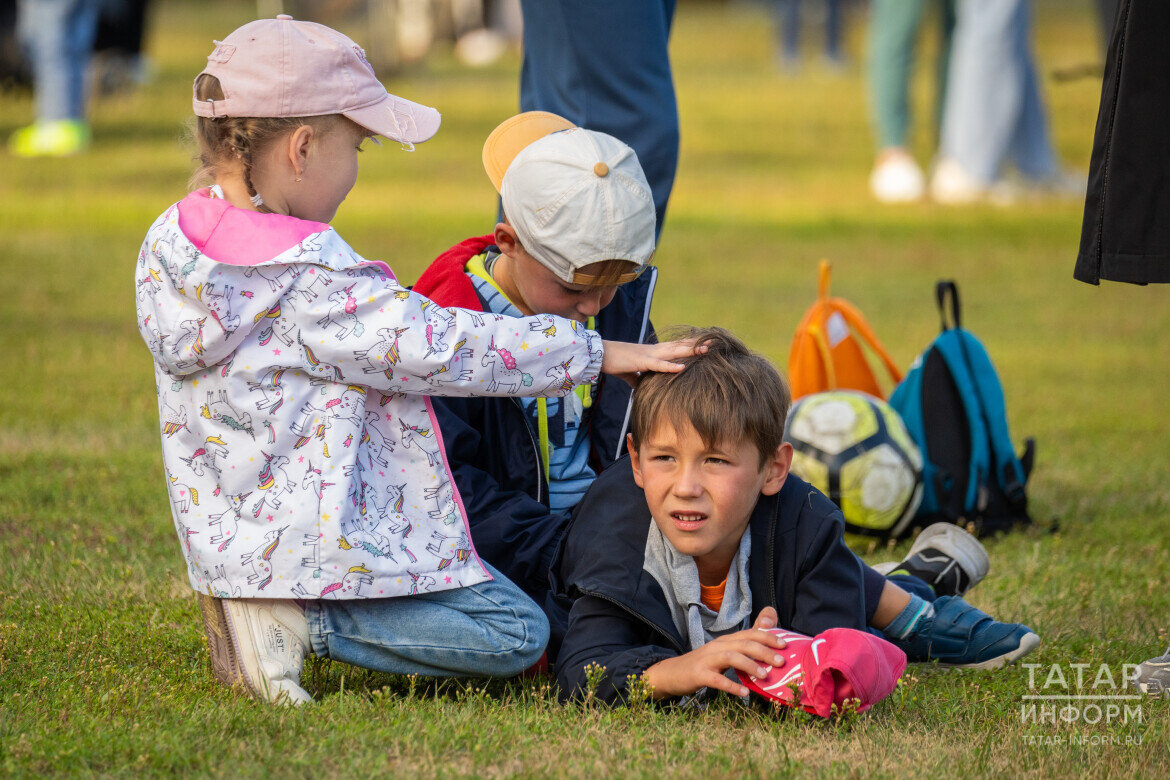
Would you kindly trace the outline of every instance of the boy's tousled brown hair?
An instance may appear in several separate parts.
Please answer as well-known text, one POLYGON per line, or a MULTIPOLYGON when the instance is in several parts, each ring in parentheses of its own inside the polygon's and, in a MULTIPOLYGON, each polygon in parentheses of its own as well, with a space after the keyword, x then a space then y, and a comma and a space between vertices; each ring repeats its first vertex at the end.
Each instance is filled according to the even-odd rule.
MULTIPOLYGON (((273 118, 241 117, 195 117, 193 133, 198 148, 200 166, 191 177, 190 186, 194 188, 214 177, 217 170, 225 166, 239 164, 243 167, 244 178, 250 195, 257 194, 250 178, 256 156, 273 140, 303 125, 309 125, 321 133, 333 130, 340 121, 349 121, 338 114, 324 116, 273 118)), ((200 74, 195 83, 195 96, 199 101, 223 100, 225 96, 218 78, 209 74, 200 74)))
POLYGON ((731 442, 750 441, 759 451, 761 468, 782 443, 785 423, 791 400, 787 384, 776 369, 766 358, 749 350, 743 342, 721 327, 678 329, 662 337, 672 339, 694 339, 708 347, 706 354, 689 356, 677 361, 688 366, 680 373, 649 373, 643 376, 633 394, 630 428, 635 448, 662 423, 667 422, 676 430, 689 422, 708 448, 731 442))

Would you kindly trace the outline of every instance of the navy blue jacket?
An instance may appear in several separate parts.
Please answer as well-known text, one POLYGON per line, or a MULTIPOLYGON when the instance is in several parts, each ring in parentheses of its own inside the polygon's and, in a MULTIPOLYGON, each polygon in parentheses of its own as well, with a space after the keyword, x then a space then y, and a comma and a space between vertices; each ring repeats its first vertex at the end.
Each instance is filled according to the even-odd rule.
MULTIPOLYGON (((576 508, 553 571, 556 592, 573 600, 566 633, 555 669, 563 700, 584 690, 586 665, 597 664, 607 670, 595 695, 605 702, 623 700, 627 676, 640 674, 657 662, 689 652, 689 645, 675 627, 665 594, 654 578, 644 571, 644 554, 651 518, 642 490, 635 484, 627 457, 599 477, 576 508)), ((776 496, 760 496, 749 522, 751 549, 748 572, 753 622, 765 605, 776 608, 780 626, 812 636, 833 627, 864 629, 866 621, 861 562, 843 542, 844 522, 840 511, 826 496, 792 474, 776 496)))
MULTIPOLYGON (((569 518, 549 510, 548 487, 539 456, 538 436, 516 398, 476 397, 432 397, 450 466, 468 515, 473 542, 478 553, 534 599, 548 615, 552 629, 548 652, 550 660, 554 659, 567 622, 569 603, 554 599, 549 584, 549 568, 569 518)), ((598 474, 624 453, 624 438, 631 388, 619 378, 602 376, 588 420, 591 445, 590 465, 598 474)), ((651 267, 638 279, 620 287, 612 302, 595 317, 597 331, 607 340, 646 342, 655 341, 648 315, 658 272, 651 267)), ((435 297, 436 304, 450 305, 435 297)))

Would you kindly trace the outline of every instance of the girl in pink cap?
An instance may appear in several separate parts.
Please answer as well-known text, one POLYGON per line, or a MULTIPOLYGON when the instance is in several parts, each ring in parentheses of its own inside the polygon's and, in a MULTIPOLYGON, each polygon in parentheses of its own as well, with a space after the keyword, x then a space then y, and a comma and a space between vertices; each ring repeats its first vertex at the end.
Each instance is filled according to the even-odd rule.
POLYGON ((357 44, 332 29, 284 16, 248 23, 218 43, 194 84, 193 103, 203 176, 215 181, 168 208, 148 230, 135 274, 138 324, 155 362, 162 445, 175 522, 193 588, 198 592, 216 677, 266 700, 299 703, 312 700, 298 682, 307 652, 391 673, 454 676, 516 675, 539 659, 548 636, 548 622, 536 604, 479 558, 470 539, 466 512, 451 475, 428 395, 553 395, 607 373, 629 378, 642 371, 680 371, 674 360, 697 349, 691 342, 640 346, 605 341, 576 322, 545 314, 517 319, 442 307, 400 286, 387 264, 361 258, 328 224, 356 181, 358 152, 366 139, 381 135, 410 147, 431 138, 441 122, 437 110, 387 94, 357 44), (567 380, 550 384, 545 378, 554 366, 567 380), (508 365, 487 358, 496 353, 513 357, 508 365))

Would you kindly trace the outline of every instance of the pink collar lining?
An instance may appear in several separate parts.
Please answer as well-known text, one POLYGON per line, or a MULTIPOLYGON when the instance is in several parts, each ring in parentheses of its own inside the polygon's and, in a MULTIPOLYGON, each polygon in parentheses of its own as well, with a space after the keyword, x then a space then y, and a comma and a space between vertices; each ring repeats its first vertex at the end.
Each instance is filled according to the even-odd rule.
POLYGON ((310 235, 332 229, 327 224, 304 220, 285 215, 254 212, 234 207, 224 199, 212 197, 209 187, 191 193, 178 204, 180 229, 198 250, 217 262, 242 266, 256 265, 270 260, 298 244, 310 235))

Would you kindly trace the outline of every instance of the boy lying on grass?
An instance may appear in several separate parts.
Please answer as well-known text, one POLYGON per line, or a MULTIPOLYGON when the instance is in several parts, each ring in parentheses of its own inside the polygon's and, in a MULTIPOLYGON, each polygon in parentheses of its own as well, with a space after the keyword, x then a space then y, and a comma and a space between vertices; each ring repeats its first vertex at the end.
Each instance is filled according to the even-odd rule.
POLYGON ((844 544, 841 512, 819 491, 789 473, 793 449, 781 439, 791 397, 776 368, 725 331, 712 328, 685 334, 709 346, 706 356, 683 360, 689 367, 677 375, 646 374, 634 392, 627 444, 630 456, 600 475, 577 507, 554 572, 559 590, 573 601, 556 671, 563 698, 585 690, 588 666, 605 667, 596 695, 605 702, 623 699, 630 679, 642 675, 656 699, 684 697, 710 688, 747 696, 734 671, 764 677, 767 667, 780 665, 782 643, 772 634, 754 629, 778 626, 811 636, 834 627, 865 629, 868 622, 916 662, 934 658, 967 666, 999 665, 1027 654, 1040 640, 1024 625, 999 623, 955 596, 941 596, 931 604, 888 583, 875 613, 867 616, 863 564, 844 544))
MULTIPOLYGON (((580 128, 548 112, 526 112, 502 122, 486 140, 482 156, 490 179, 501 196, 505 217, 489 235, 467 239, 436 258, 413 288, 442 306, 459 306, 508 319, 545 312, 576 320, 610 340, 650 342, 656 340, 649 315, 658 272, 653 265, 655 215, 649 187, 634 151, 611 136, 580 128)), ((623 455, 632 392, 626 382, 604 380, 594 386, 580 385, 560 399, 467 397, 433 399, 451 469, 467 513, 476 551, 542 606, 551 626, 547 658, 555 663, 571 605, 550 591, 549 568, 571 514, 599 473, 623 455)), ((978 542, 956 526, 945 525, 922 537, 889 578, 862 564, 863 613, 869 625, 913 631, 937 596, 958 596, 975 585, 987 573, 987 556, 978 542)), ((996 630, 969 633, 979 614, 959 599, 933 619, 953 624, 948 642, 936 641, 945 633, 938 629, 922 653, 954 665, 996 666, 1025 654, 1039 639, 1022 627, 995 623, 996 630)), ((529 376, 531 383, 562 382, 566 375, 552 370, 547 377, 529 376)), ((529 344, 539 348, 546 334, 533 331, 529 344)), ((773 431, 778 446, 785 418, 781 414, 773 431)))

